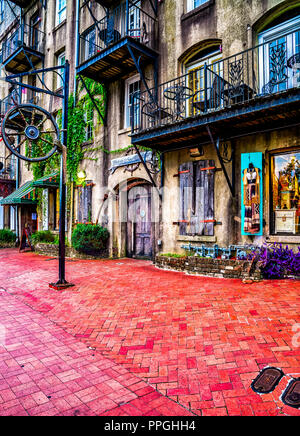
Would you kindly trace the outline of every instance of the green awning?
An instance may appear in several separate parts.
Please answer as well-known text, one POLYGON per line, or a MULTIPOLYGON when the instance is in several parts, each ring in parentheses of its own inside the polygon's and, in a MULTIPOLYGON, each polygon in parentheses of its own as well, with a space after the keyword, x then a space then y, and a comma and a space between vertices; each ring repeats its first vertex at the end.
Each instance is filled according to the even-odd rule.
POLYGON ((33 205, 37 203, 36 197, 35 194, 35 188, 32 181, 30 181, 23 184, 23 185, 8 196, 0 201, 1 206, 2 205, 33 205))
POLYGON ((54 187, 58 187, 59 185, 59 171, 56 171, 52 173, 37 180, 33 182, 33 186, 36 187, 45 188, 54 187))

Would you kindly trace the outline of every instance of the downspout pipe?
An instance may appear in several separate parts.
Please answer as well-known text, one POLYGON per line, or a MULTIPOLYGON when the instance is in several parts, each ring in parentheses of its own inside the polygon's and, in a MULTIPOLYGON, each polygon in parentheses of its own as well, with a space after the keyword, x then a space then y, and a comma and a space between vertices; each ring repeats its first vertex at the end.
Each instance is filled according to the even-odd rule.
POLYGON ((79 58, 80 38, 80 27, 79 23, 80 13, 80 0, 76 0, 76 25, 75 30, 76 34, 75 53, 75 62, 74 81, 74 106, 76 103, 75 98, 76 100, 77 86, 77 68, 79 64, 79 58))

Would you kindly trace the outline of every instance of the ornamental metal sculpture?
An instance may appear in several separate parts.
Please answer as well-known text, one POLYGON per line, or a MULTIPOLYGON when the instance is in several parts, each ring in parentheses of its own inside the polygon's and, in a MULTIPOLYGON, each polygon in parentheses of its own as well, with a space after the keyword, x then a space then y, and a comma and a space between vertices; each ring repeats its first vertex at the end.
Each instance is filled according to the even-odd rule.
POLYGON ((44 109, 32 104, 18 104, 7 112, 2 122, 2 137, 5 144, 12 154, 23 160, 34 163, 43 161, 49 159, 58 149, 60 133, 59 129, 52 115, 44 109), (22 154, 22 147, 28 151, 22 154), (27 145, 27 147, 22 146, 27 145))
POLYGON ((3 79, 12 85, 60 98, 62 99, 62 130, 59 129, 55 120, 51 114, 43 108, 32 104, 21 104, 15 101, 13 106, 5 115, 2 121, 1 128, 1 135, 5 144, 9 151, 20 159, 32 163, 45 161, 58 152, 61 154, 60 165, 60 186, 59 190, 60 196, 59 239, 59 280, 55 283, 50 283, 49 286, 58 290, 73 286, 65 280, 65 232, 66 210, 66 182, 67 134, 68 112, 69 82, 69 76, 70 66, 68 60, 64 65, 10 75, 3 79), (63 93, 57 93, 49 90, 42 79, 41 82, 44 88, 40 88, 22 82, 22 78, 26 76, 44 74, 48 72, 52 72, 58 74, 61 78, 63 82, 63 93), (58 73, 62 70, 63 74, 58 73))

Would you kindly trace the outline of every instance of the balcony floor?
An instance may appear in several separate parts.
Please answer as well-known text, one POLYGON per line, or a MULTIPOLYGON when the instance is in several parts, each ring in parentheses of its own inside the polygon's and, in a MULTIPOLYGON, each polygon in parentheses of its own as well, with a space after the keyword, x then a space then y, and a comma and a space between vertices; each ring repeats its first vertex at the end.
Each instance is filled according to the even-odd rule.
POLYGON ((300 124, 300 88, 294 88, 283 92, 253 99, 246 103, 236 104, 219 110, 194 117, 190 117, 178 122, 148 129, 132 134, 131 138, 132 144, 138 144, 161 151, 165 151, 208 143, 210 140, 206 127, 209 125, 215 137, 219 137, 224 140, 240 136, 245 136, 265 130, 287 127, 296 124, 300 124))
POLYGON ((80 65, 77 69, 77 73, 90 78, 99 82, 117 80, 126 77, 131 73, 136 70, 136 65, 130 53, 130 47, 134 54, 134 55, 141 65, 157 58, 158 53, 130 37, 127 36, 116 43, 100 51, 92 57, 80 64, 80 65))
POLYGON ((26 72, 31 70, 33 65, 37 64, 44 58, 44 54, 27 47, 23 46, 11 54, 3 63, 6 71, 12 73, 16 74, 26 72))

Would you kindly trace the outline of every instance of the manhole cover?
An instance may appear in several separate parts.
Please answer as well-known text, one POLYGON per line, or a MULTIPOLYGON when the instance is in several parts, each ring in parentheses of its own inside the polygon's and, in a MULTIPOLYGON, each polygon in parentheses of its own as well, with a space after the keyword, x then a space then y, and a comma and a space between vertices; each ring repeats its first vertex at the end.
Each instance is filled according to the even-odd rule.
POLYGON ((265 394, 272 392, 275 388, 284 374, 280 369, 272 367, 270 367, 262 370, 253 382, 252 381, 251 387, 254 391, 258 393, 265 394))
POLYGON ((299 379, 294 379, 288 386, 284 392, 282 397, 282 401, 287 405, 291 407, 298 408, 300 408, 300 379, 298 378, 299 379))

